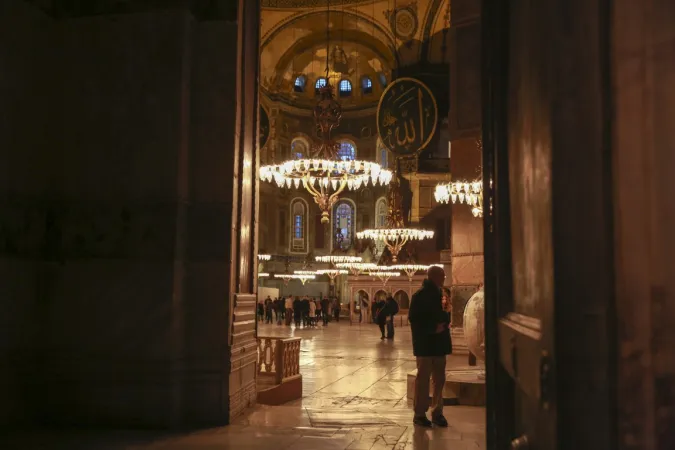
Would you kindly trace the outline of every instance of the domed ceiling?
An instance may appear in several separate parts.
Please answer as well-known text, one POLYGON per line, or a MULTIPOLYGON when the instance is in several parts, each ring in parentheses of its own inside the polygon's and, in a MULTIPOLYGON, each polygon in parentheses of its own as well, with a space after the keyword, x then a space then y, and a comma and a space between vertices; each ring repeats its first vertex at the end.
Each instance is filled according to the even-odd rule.
POLYGON ((329 32, 329 64, 331 84, 336 87, 341 80, 349 80, 353 94, 341 100, 345 109, 375 106, 385 84, 391 80, 392 69, 421 61, 423 48, 431 56, 432 50, 441 45, 423 47, 420 43, 448 24, 449 0, 382 0, 378 1, 330 0, 330 13, 327 18, 327 0, 260 0, 263 7, 261 21, 261 84, 263 92, 273 98, 301 107, 313 105, 315 83, 326 74, 326 55, 327 23, 329 32), (295 82, 298 77, 304 85, 300 90, 295 82), (369 84, 365 78, 369 79, 373 89, 361 89, 369 84))

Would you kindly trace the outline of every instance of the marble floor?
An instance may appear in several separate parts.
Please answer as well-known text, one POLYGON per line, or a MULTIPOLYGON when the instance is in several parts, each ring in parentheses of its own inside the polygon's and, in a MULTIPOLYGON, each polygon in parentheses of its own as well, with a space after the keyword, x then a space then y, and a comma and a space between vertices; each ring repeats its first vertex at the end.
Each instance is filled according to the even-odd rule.
MULTIPOLYGON (((381 341, 377 325, 342 322, 306 329, 297 329, 274 325, 260 325, 260 336, 302 336, 301 371, 303 378, 303 398, 280 406, 257 405, 229 426, 186 433, 131 432, 99 433, 44 433, 16 436, 2 448, 89 449, 187 449, 271 449, 298 450, 329 449, 380 450, 384 449, 409 450, 457 450, 485 448, 485 409, 480 407, 446 406, 443 412, 451 425, 446 429, 425 429, 413 426, 411 405, 406 396, 406 375, 415 367, 409 328, 396 328, 396 339, 381 341)), ((466 365, 466 357, 452 357, 450 364, 466 365)))

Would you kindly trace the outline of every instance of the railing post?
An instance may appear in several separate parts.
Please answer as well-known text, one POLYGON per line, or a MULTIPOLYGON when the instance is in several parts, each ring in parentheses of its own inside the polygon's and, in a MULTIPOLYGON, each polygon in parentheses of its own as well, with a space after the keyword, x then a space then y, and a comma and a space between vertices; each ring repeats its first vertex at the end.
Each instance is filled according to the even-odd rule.
POLYGON ((283 379, 285 370, 284 365, 284 350, 285 352, 283 339, 279 338, 276 342, 275 367, 275 382, 277 385, 281 383, 283 379))

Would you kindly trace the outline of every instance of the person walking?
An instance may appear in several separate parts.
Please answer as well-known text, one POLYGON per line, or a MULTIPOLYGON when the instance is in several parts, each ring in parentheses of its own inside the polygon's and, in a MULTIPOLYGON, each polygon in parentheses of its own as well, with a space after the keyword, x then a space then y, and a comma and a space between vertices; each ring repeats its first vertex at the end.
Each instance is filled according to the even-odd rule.
POLYGON ((385 340, 385 330, 386 320, 389 314, 386 301, 377 301, 375 304, 375 315, 374 313, 375 320, 381 332, 381 340, 385 340))
POLYGON ((309 304, 309 299, 308 297, 304 297, 301 302, 301 307, 302 319, 303 327, 307 327, 309 323, 309 313, 310 309, 309 304))
POLYGON ((386 298, 385 307, 387 311, 386 326, 387 332, 386 339, 394 339, 394 317, 399 311, 399 306, 397 301, 390 295, 386 298))
POLYGON ((319 298, 318 300, 314 298, 315 308, 315 325, 318 325, 319 320, 322 318, 322 308, 321 299, 319 298))
POLYGON ((269 323, 269 324, 273 323, 273 302, 270 297, 267 297, 267 298, 264 305, 265 309, 265 323, 269 323))
POLYGON ((263 301, 258 301, 257 306, 257 310, 258 320, 261 322, 263 322, 264 318, 264 305, 263 301))
POLYGON ((323 323, 324 327, 328 325, 328 323, 330 315, 330 303, 327 297, 323 297, 321 300, 322 315, 323 323))
POLYGON ((418 371, 415 381, 414 398, 414 413, 413 424, 421 426, 430 427, 434 425, 441 427, 447 427, 448 423, 443 414, 443 401, 442 392, 445 380, 446 355, 453 353, 449 326, 450 322, 449 315, 442 307, 441 290, 445 280, 445 272, 441 267, 432 266, 429 270, 421 288, 412 297, 409 313, 409 321, 411 326, 413 349, 418 371), (429 402, 430 380, 433 380, 433 392, 431 406, 429 402), (428 419, 426 414, 430 405, 432 409, 432 421, 428 419))
POLYGON ((295 297, 295 299, 293 302, 293 313, 295 325, 296 328, 299 328, 300 326, 302 315, 302 303, 299 297, 295 297))
POLYGON ((292 296, 289 295, 285 300, 285 322, 286 326, 290 326, 291 322, 293 319, 293 300, 292 296))
POLYGON ((310 326, 315 326, 316 320, 316 310, 317 306, 315 301, 316 300, 313 299, 309 300, 309 322, 310 326))
POLYGON ((337 298, 334 298, 333 301, 333 312, 336 322, 339 322, 340 316, 340 304, 337 298))

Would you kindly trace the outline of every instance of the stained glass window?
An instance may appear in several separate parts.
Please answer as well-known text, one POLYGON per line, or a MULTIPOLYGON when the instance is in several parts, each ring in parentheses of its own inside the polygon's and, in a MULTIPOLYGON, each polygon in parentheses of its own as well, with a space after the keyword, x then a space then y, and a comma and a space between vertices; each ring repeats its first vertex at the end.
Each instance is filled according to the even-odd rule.
POLYGON ((292 202, 292 220, 291 233, 292 251, 307 251, 305 228, 306 226, 306 206, 301 200, 297 199, 292 202))
POLYGON ((308 148, 307 144, 302 138, 297 138, 292 141, 291 146, 291 159, 302 159, 308 157, 308 148))
POLYGON ((295 92, 303 92, 305 87, 306 82, 306 78, 302 75, 299 76, 295 78, 294 87, 295 92))
POLYGON ((352 89, 352 85, 350 81, 346 79, 342 79, 339 84, 339 88, 340 96, 345 97, 351 95, 352 89))
POLYGON ((344 161, 355 160, 356 156, 356 150, 353 144, 345 141, 340 143, 340 148, 338 151, 338 158, 344 161))
POLYGON ((363 78, 362 79, 362 88, 363 92, 367 94, 372 93, 373 88, 372 81, 369 77, 365 77, 363 78))
POLYGON ((351 247, 353 238, 353 228, 355 220, 353 208, 349 202, 341 202, 336 205, 334 212, 333 224, 334 230, 334 247, 345 249, 345 250, 351 247))

